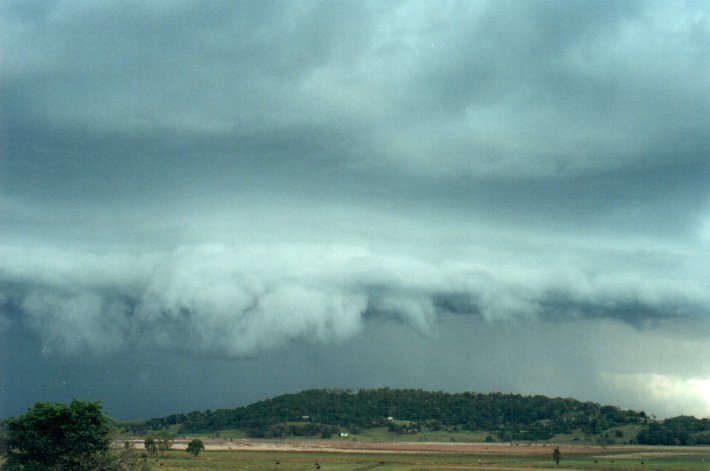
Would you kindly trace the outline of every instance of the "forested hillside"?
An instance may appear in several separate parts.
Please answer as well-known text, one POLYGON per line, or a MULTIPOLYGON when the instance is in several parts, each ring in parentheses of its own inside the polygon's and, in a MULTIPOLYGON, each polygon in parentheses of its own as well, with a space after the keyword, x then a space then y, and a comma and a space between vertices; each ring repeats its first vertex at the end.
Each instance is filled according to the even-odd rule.
POLYGON ((338 431, 356 432, 363 429, 386 426, 390 431, 402 433, 415 433, 422 430, 444 430, 489 431, 502 440, 531 440, 548 439, 559 433, 569 433, 578 430, 590 435, 600 433, 612 427, 646 422, 646 413, 567 398, 495 393, 458 393, 430 392, 419 390, 384 389, 365 389, 355 392, 347 390, 309 390, 295 394, 287 394, 239 408, 199 411, 152 419, 130 426, 137 433, 178 425, 182 433, 205 432, 229 429, 244 429, 253 437, 272 437, 296 435, 317 435, 328 436, 338 431))

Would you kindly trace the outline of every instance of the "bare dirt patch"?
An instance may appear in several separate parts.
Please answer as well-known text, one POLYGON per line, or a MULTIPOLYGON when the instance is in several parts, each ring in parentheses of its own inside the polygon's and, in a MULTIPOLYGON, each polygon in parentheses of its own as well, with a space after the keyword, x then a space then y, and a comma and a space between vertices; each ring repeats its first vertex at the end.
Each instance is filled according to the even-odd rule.
MULTIPOLYGON (((547 444, 523 444, 426 442, 370 442, 348 441, 308 440, 275 440, 241 439, 231 441, 215 439, 203 439, 206 450, 281 451, 360 453, 442 453, 496 455, 521 455, 530 456, 551 454, 555 445, 547 444)), ((588 454, 603 450, 599 447, 559 445, 563 454, 571 455, 578 454, 588 454)), ((190 439, 177 439, 172 449, 185 449, 190 439)), ((142 442, 136 445, 142 447, 142 442)))

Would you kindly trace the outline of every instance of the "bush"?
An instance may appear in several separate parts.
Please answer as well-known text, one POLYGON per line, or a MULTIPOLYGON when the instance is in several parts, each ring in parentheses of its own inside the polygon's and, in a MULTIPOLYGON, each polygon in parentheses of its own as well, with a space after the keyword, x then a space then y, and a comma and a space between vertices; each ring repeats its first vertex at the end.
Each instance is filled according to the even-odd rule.
POLYGON ((111 463, 111 442, 109 420, 98 402, 88 402, 75 400, 69 405, 42 403, 37 403, 22 416, 5 420, 7 432, 2 452, 5 459, 1 469, 12 470, 53 470, 66 469, 81 470, 100 469, 111 463))
POLYGON ((186 449, 187 452, 194 455, 196 457, 198 456, 201 451, 205 449, 205 447, 201 439, 193 439, 188 445, 186 449))

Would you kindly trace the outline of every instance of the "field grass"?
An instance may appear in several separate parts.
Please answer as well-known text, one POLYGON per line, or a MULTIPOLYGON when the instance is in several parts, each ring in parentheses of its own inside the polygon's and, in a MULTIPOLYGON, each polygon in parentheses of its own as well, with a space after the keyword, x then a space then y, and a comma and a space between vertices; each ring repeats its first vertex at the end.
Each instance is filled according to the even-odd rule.
POLYGON ((359 434, 348 436, 352 440, 358 440, 370 442, 391 442, 400 441, 423 442, 484 442, 488 432, 463 432, 425 431, 412 434, 400 434, 391 432, 385 427, 378 427, 365 430, 359 434))
POLYGON ((587 453, 564 456, 558 469, 552 460, 550 446, 550 455, 529 455, 518 453, 484 454, 446 453, 366 453, 309 451, 305 452, 283 451, 206 451, 196 458, 182 451, 170 451, 166 457, 149 460, 152 469, 169 470, 247 470, 264 471, 279 470, 290 471, 319 469, 323 470, 354 471, 374 470, 379 471, 412 471, 466 469, 520 470, 528 469, 541 470, 566 469, 595 470, 654 470, 669 471, 673 470, 706 471, 710 468, 710 450, 706 448, 701 449, 677 448, 645 448, 617 447, 605 449, 593 448, 587 453))
MULTIPOLYGON (((465 431, 424 431, 411 434, 403 434, 391 432, 385 427, 379 427, 363 430, 360 434, 350 435, 345 439, 373 442, 395 442, 400 441, 423 442, 466 442, 483 443, 488 436, 495 437, 495 432, 479 431, 475 432, 465 431)), ((551 440, 519 441, 519 443, 547 443, 583 445, 595 445, 599 443, 600 435, 587 435, 579 429, 568 434, 557 434, 551 440)), ((605 433, 618 445, 628 444, 630 440, 635 438, 643 426, 628 425, 608 429, 605 433), (621 435, 620 437, 614 432, 618 430, 621 435)))
MULTIPOLYGON (((601 434, 592 435, 588 435, 580 430, 576 430, 568 434, 559 434, 548 440, 541 441, 541 443, 547 442, 561 444, 593 445, 600 444, 601 434)), ((614 441, 610 445, 619 445, 628 444, 630 440, 635 439, 639 432, 645 426, 628 425, 611 428, 605 431, 606 436, 614 441)))
POLYGON ((247 432, 243 430, 239 429, 227 429, 221 430, 217 432, 199 433, 179 433, 179 429, 175 432, 173 432, 173 438, 191 438, 209 439, 213 438, 230 439, 234 439, 234 440, 246 438, 247 436, 247 432))

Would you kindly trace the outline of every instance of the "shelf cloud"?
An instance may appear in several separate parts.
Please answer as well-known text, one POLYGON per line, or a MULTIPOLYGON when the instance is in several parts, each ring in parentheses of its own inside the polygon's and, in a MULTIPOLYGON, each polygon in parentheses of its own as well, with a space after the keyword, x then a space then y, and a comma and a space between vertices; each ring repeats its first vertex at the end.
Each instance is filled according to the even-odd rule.
POLYGON ((706 344, 710 319, 710 159, 710 62, 710 10, 704 2, 468 2, 464 3, 382 2, 47 2, 6 1, 0 10, 0 189, 0 336, 6 341, 0 365, 14 373, 3 380, 0 415, 16 414, 33 401, 94 394, 122 417, 134 414, 120 397, 162 389, 183 391, 163 409, 220 407, 302 387, 406 386, 577 395, 596 401, 632 400, 624 406, 673 413, 672 392, 687 384, 693 392, 682 397, 691 414, 710 415, 700 395, 710 376, 707 366, 674 354, 667 360, 634 352, 653 341, 676 353, 706 344), (213 389, 205 405, 191 387, 159 372, 115 366, 122 354, 140 364, 142 358, 182 358, 213 389), (55 361, 76 367, 51 381, 29 379, 26 365, 60 372, 55 361), (229 384, 241 374, 249 376, 251 388, 234 396, 229 384), (614 363, 607 350, 625 351, 627 363, 614 363), (525 356, 540 361, 522 368, 515 360, 525 356), (117 381, 101 376, 101 371, 116 367, 117 381), (296 359, 312 373, 294 374, 296 359))

